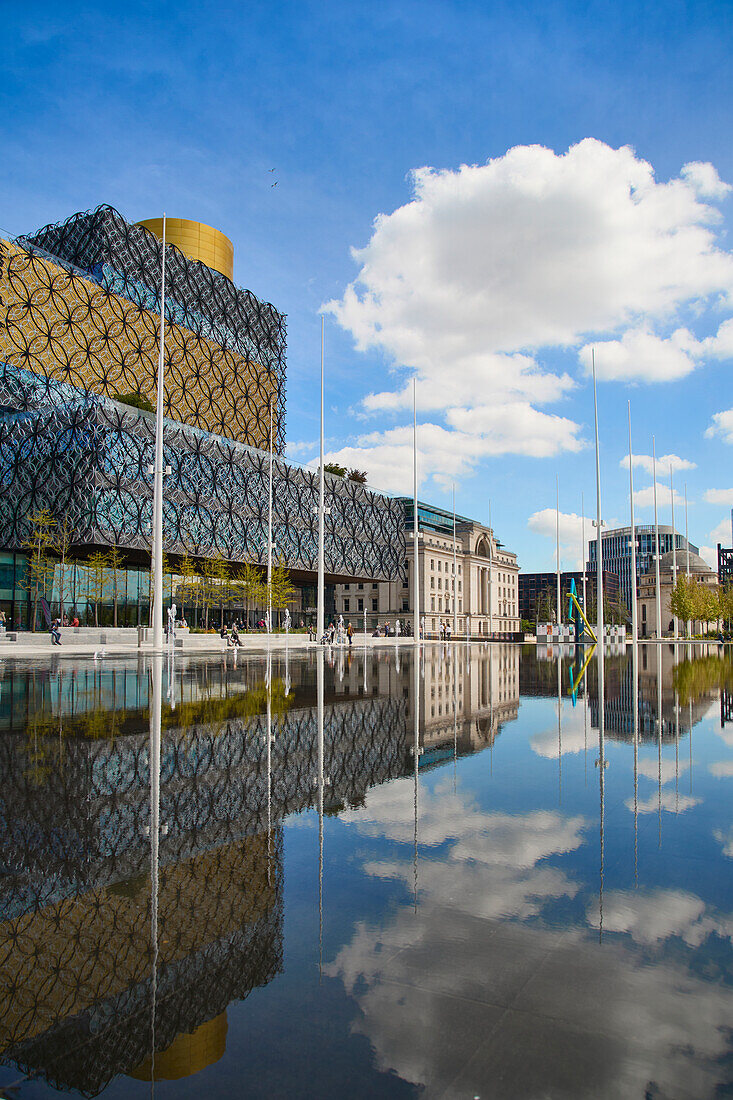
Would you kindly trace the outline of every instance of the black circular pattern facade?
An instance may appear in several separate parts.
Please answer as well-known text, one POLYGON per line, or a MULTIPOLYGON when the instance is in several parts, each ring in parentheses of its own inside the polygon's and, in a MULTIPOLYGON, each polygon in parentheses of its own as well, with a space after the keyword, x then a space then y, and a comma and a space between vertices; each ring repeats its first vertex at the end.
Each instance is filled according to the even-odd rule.
MULTIPOLYGON (((149 470, 154 462, 154 417, 7 364, 0 364, 0 422, 0 545, 20 549, 29 536, 29 515, 42 508, 73 519, 77 546, 117 546, 122 550, 150 552, 153 483, 149 470)), ((164 433, 164 462, 171 470, 164 483, 164 545, 167 554, 203 559, 221 556, 233 562, 266 563, 267 551, 269 454, 181 425, 167 424, 164 433)), ((357 483, 326 475, 325 561, 327 574, 368 579, 398 579, 405 557, 403 504, 357 483)), ((292 569, 314 572, 317 568, 318 473, 294 466, 277 456, 273 462, 274 539, 276 559, 292 569)))

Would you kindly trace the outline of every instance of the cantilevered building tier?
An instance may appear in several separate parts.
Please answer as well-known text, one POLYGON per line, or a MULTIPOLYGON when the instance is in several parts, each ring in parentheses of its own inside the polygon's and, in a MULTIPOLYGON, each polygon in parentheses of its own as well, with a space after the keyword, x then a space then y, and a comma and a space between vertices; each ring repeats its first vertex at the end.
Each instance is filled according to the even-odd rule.
MULTIPOLYGON (((4 441, 0 450, 0 545, 19 552, 30 538, 32 514, 42 508, 71 522, 73 546, 81 553, 113 546, 142 562, 149 559, 155 437, 154 415, 6 365, 0 368, 0 424, 4 441)), ((166 554, 201 559, 221 557, 232 563, 267 563, 269 454, 167 419, 164 426, 164 462, 167 472, 164 485, 164 545, 166 554)), ((349 480, 326 476, 326 572, 330 583, 348 577, 387 579, 397 575, 404 555, 402 503, 349 480)), ((297 580, 311 584, 317 572, 318 472, 295 466, 278 457, 273 460, 273 537, 276 561, 285 563, 297 580)))
MULTIPOLYGON (((155 403, 158 350, 162 245, 155 233, 142 226, 129 225, 114 208, 103 206, 14 241, 0 241, 0 298, 4 307, 0 322, 0 360, 108 398, 135 393, 155 403)), ((226 275, 188 256, 172 243, 166 250, 166 363, 165 412, 170 418, 257 447, 269 447, 270 402, 273 406, 275 451, 284 446, 285 364, 285 317, 271 305, 236 287, 226 275)))

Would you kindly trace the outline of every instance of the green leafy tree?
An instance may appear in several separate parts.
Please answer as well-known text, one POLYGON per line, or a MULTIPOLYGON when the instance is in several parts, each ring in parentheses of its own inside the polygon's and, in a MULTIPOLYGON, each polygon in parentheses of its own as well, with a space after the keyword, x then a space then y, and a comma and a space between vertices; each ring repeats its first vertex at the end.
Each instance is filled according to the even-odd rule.
POLYGON ((346 467, 334 462, 328 462, 330 463, 325 463, 323 468, 325 472, 341 478, 345 477, 347 471, 346 467))
POLYGON ((280 564, 272 566, 268 604, 271 604, 273 610, 278 611, 284 610, 293 599, 295 595, 295 589, 291 582, 289 570, 284 566, 280 564))
POLYGON ((246 611, 246 621, 249 626, 251 609, 260 605, 266 595, 266 586, 263 582, 262 570, 246 562, 238 571, 234 582, 241 592, 246 611))
POLYGON ((193 595, 194 580, 196 576, 196 572, 194 564, 191 558, 186 554, 181 560, 179 565, 178 572, 179 582, 175 591, 176 602, 180 604, 181 617, 185 617, 185 605, 190 600, 193 595))
POLYGON ((28 539, 23 545, 28 554, 28 567, 26 584, 33 601, 32 631, 36 631, 38 606, 41 597, 45 596, 49 586, 53 581, 55 562, 53 555, 55 536, 56 522, 48 508, 42 508, 29 516, 30 532, 28 539))
POLYGON ((108 562, 107 555, 99 551, 91 555, 86 564, 87 596, 94 609, 94 625, 99 627, 99 604, 105 597, 108 578, 108 562))
POLYGON ((155 410, 153 405, 147 396, 137 391, 124 393, 116 392, 115 399, 121 403, 139 409, 143 411, 154 412, 155 410))
POLYGON ((348 470, 346 475, 348 480, 360 484, 365 484, 367 481, 367 472, 353 468, 348 470))
POLYGON ((113 603, 113 626, 117 628, 118 622, 119 584, 121 571, 124 569, 124 560, 117 545, 113 544, 106 556, 108 578, 111 584, 113 603))
POLYGON ((695 603, 694 582, 681 573, 673 587, 670 599, 670 603, 672 614, 683 623, 688 624, 695 619, 695 603))
POLYGON ((74 525, 70 517, 64 516, 56 525, 54 532, 53 549, 58 558, 58 592, 59 598, 58 611, 59 617, 63 616, 67 593, 70 589, 70 577, 73 566, 69 560, 74 538, 74 525))

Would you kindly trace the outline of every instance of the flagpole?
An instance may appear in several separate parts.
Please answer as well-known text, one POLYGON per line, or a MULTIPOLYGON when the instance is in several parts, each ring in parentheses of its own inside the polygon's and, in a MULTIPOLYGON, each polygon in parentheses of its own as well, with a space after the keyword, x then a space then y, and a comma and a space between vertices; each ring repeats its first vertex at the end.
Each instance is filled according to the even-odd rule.
MULTIPOLYGON (((689 588, 690 572, 690 555, 689 546, 688 523, 687 496, 687 486, 685 482, 684 496, 685 498, 685 530, 686 552, 686 577, 689 588)), ((689 638, 691 632, 690 628, 691 626, 689 618, 686 623, 686 637, 689 638)))
POLYGON ((561 592, 560 555, 559 510, 559 478, 556 474, 556 549, 557 591, 557 611, 558 641, 560 641, 560 628, 562 621, 561 592))
POLYGON ((324 319, 322 314, 321 321, 321 360, 320 383, 320 452, 318 518, 318 565, 317 588, 317 622, 316 627, 317 643, 321 642, 325 632, 325 562, 324 558, 325 492, 324 451, 324 319))
POLYGON ((269 442, 269 482, 268 505, 268 542, 267 565, 267 579, 268 601, 267 626, 268 637, 272 632, 272 590, 271 586, 272 572, 273 526, 273 405, 271 396, 269 411, 270 415, 269 428, 270 435, 269 442))
MULTIPOLYGON (((673 565, 673 591, 677 581, 676 539, 675 523, 674 502, 673 475, 672 464, 670 462, 670 484, 671 504, 672 526, 672 543, 673 565)), ((678 639, 678 622, 677 617, 673 612, 673 629, 675 643, 678 639)))
POLYGON ((655 438, 653 435, 653 489, 654 511, 655 543, 655 606, 657 625, 657 638, 662 638, 661 609, 660 566, 659 560, 660 550, 658 521, 657 498, 655 438))
POLYGON ((455 642, 457 639, 458 628, 456 595, 457 589, 457 555, 456 532, 455 488, 455 484, 453 484, 453 593, 452 597, 453 607, 453 637, 455 642))
POLYGON ((630 399, 628 405, 629 456, 630 502, 631 540, 631 587, 632 605, 631 609, 632 617, 632 642, 636 642, 638 635, 637 579, 636 572, 637 567, 636 552, 633 470, 633 458, 631 424, 630 399))
POLYGON ((491 500, 489 500, 489 581, 488 585, 489 637, 493 637, 493 544, 494 540, 493 533, 491 509, 491 500))
POLYGON ((592 356, 595 432, 597 508, 597 517, 596 522, 597 534, 597 638, 599 649, 599 690, 602 690, 603 682, 604 633, 604 605, 602 551, 602 529, 603 523, 601 513, 601 489, 598 416, 597 397, 597 385, 594 352, 593 348, 592 356))
POLYGON ((586 579, 587 575, 585 547, 585 527, 584 504, 584 494, 582 491, 581 496, 581 523, 583 579, 583 610, 586 617, 588 613, 587 604, 587 588, 586 579))
POLYGON ((162 231, 161 288, 159 350, 157 381, 153 517, 153 610, 153 648, 163 649, 163 419, 164 385, 165 319, 165 297, 166 215, 163 214, 162 231))
POLYGON ((417 441, 416 418, 416 381, 414 377, 413 382, 413 489, 414 505, 413 528, 413 609, 414 623, 413 628, 414 644, 419 646, 420 640, 419 575, 419 542, 418 519, 417 470, 417 441))

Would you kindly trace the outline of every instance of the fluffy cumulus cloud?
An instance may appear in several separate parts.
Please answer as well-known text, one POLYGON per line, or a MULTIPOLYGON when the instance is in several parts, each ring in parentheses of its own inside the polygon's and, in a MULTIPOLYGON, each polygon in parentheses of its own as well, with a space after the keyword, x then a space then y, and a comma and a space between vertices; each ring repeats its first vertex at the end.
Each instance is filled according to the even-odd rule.
MULTIPOLYGON (((381 351, 398 375, 394 388, 368 394, 362 402, 362 413, 401 413, 412 405, 412 389, 404 374, 417 376, 419 410, 440 413, 450 434, 466 433, 475 443, 477 457, 510 451, 545 456, 581 446, 582 427, 541 407, 559 401, 574 388, 568 372, 548 366, 547 350, 576 349, 587 367, 593 340, 600 377, 653 382, 683 377, 703 358, 727 355, 733 350, 733 322, 724 322, 715 334, 700 341, 680 321, 684 312, 711 304, 730 306, 733 289, 733 257, 718 244, 719 202, 728 191, 711 164, 686 164, 677 178, 658 183, 652 167, 628 147, 616 149, 588 138, 561 154, 540 146, 516 147, 486 163, 451 169, 420 168, 411 175, 415 194, 407 204, 376 218, 370 241, 352 253, 360 271, 341 297, 326 307, 353 336, 358 349, 381 351)), ((380 443, 358 442, 358 465, 369 464, 380 443)))
POLYGON ((729 444, 733 444, 733 408, 713 414, 712 422, 705 432, 705 436, 708 438, 720 437, 723 441, 729 444))
MULTIPOLYGON (((634 499, 635 507, 640 509, 653 508, 654 502, 654 485, 634 490, 634 499)), ((670 507, 672 498, 669 482, 662 482, 658 480, 656 484, 658 510, 670 507)), ((674 487, 674 501, 675 507, 684 509, 684 496, 674 487)))
MULTIPOLYGON (((582 568, 584 548, 593 534, 593 520, 589 517, 583 518, 582 514, 560 512, 559 520, 560 536, 561 568, 582 568)), ((532 532, 552 539, 554 545, 556 538, 557 513, 555 509, 547 508, 531 514, 528 520, 528 527, 532 532)))
POLYGON ((514 814, 485 810, 449 782, 420 793, 418 866, 413 865, 413 794, 411 782, 400 781, 369 792, 365 806, 340 816, 344 823, 366 837, 388 837, 396 845, 388 858, 365 861, 365 874, 402 883, 411 900, 416 870, 419 884, 415 901, 388 907, 381 922, 359 921, 326 970, 357 1004, 351 1029, 368 1040, 379 1069, 422 1087, 428 1096, 494 1095, 498 1083, 509 1083, 508 1096, 536 1096, 538 1080, 543 1094, 569 1097, 651 1096, 650 1081, 660 1096, 715 1096, 716 1063, 728 1053, 733 990, 688 968, 678 946, 700 951, 710 935, 731 937, 728 915, 710 911, 701 898, 684 890, 607 891, 603 911, 604 942, 599 946, 600 908, 576 876, 581 860, 564 869, 561 856, 578 851, 587 838, 590 822, 553 811, 514 814), (577 899, 582 916, 580 926, 565 928, 546 918, 558 899, 577 899), (573 1050, 572 1072, 557 1051, 573 1050))
POLYGON ((717 547, 718 543, 726 547, 732 545, 731 520, 730 515, 723 519, 713 528, 708 533, 708 542, 700 546, 700 555, 707 563, 712 568, 717 570, 717 547))
MULTIPOLYGON (((669 471, 670 467, 674 472, 695 469, 697 464, 675 454, 657 455, 656 462, 657 472, 669 471)), ((654 459, 652 455, 640 454, 633 454, 633 464, 635 469, 640 468, 651 476, 654 471, 654 459)), ((620 461, 620 466, 628 471, 629 463, 629 457, 627 453, 620 461)))
POLYGON ((729 489, 710 489, 705 492, 704 497, 706 502, 729 507, 733 507, 733 488, 729 489))

